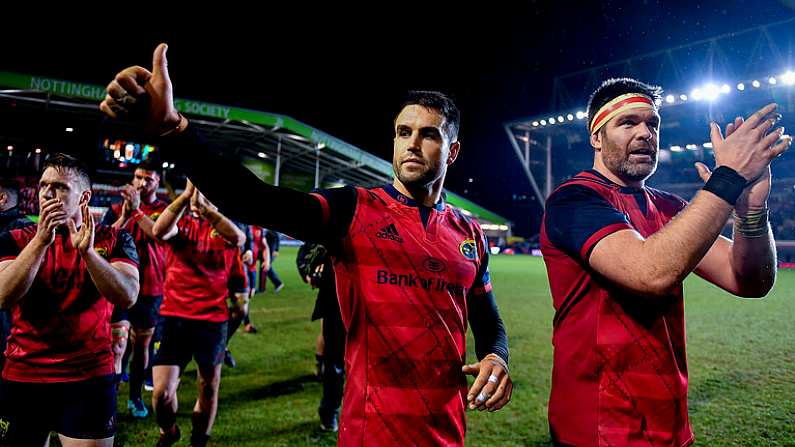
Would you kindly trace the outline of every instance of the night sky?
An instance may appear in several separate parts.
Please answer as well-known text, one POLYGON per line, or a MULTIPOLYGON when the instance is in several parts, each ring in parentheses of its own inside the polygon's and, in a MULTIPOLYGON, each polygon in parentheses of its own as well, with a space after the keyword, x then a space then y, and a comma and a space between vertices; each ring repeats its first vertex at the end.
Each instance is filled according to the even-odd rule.
POLYGON ((279 113, 293 117, 385 159, 392 159, 392 121, 406 89, 437 89, 453 95, 462 111, 461 155, 448 174, 447 187, 515 221, 519 234, 529 234, 540 216, 540 207, 530 199, 515 202, 514 195, 533 195, 502 128, 504 121, 550 112, 553 78, 576 70, 788 18, 795 15, 792 1, 777 0, 761 1, 670 2, 636 1, 528 2, 522 6, 489 7, 484 3, 470 7, 385 2, 368 8, 304 6, 285 10, 259 10, 215 4, 209 9, 192 11, 201 19, 179 18, 149 24, 133 15, 89 24, 37 24, 37 38, 25 38, 16 31, 3 30, 0 69, 105 85, 119 69, 132 64, 151 66, 151 52, 160 40, 169 43, 169 63, 176 96, 279 113))

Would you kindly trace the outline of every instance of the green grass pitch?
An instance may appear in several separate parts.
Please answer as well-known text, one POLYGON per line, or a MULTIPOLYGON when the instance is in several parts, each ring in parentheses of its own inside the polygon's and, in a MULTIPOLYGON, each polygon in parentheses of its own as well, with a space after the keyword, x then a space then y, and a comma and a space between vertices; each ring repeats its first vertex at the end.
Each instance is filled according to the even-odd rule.
MULTIPOLYGON (((719 446, 795 446, 795 271, 781 271, 774 291, 764 300, 739 300, 696 278, 688 279, 685 289, 688 353, 690 376, 689 410, 698 445, 719 446)), ((322 387, 312 377, 314 369, 314 344, 320 325, 309 321, 315 294, 298 277, 294 264, 295 249, 285 247, 275 265, 287 285, 278 296, 268 292, 254 297, 251 316, 260 333, 256 334, 237 333, 231 345, 239 367, 223 370, 220 405, 211 445, 236 446, 335 446, 336 435, 320 432, 316 411, 322 387)), ((549 446, 546 406, 550 385, 552 308, 542 259, 520 256, 494 256, 491 262, 492 278, 497 299, 510 336, 512 374, 515 386, 512 402, 498 413, 468 412, 467 445, 549 446)), ((131 420, 126 409, 127 389, 123 384, 119 397, 119 428, 116 445, 155 445, 158 431, 152 417, 144 421, 131 420)), ((181 445, 186 445, 190 427, 190 414, 195 398, 195 366, 189 366, 180 386, 180 413, 178 422, 184 432, 181 445)), ((473 344, 470 338, 468 359, 474 359, 473 344)))

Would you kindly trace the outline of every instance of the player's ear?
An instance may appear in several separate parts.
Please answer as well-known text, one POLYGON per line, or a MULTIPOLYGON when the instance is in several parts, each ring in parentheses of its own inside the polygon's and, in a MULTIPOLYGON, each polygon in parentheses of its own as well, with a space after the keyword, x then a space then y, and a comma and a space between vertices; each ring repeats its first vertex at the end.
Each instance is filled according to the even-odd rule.
POLYGON ((92 196, 92 193, 90 189, 82 192, 80 198, 79 203, 81 206, 89 203, 92 196))
POLYGON ((593 148, 598 151, 601 150, 602 146, 602 134, 601 130, 591 134, 590 137, 590 143, 593 148))
POLYGON ((450 144, 449 152, 448 157, 446 163, 448 166, 452 164, 457 158, 458 154, 460 150, 460 142, 456 141, 450 144))

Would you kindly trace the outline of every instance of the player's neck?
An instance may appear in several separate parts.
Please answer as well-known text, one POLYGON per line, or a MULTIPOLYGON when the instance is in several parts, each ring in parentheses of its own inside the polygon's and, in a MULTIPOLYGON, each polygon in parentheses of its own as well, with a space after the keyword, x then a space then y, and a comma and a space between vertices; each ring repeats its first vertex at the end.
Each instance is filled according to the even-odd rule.
POLYGON ((600 159, 595 159, 593 167, 594 171, 595 170, 612 182, 620 186, 638 188, 643 188, 645 184, 645 179, 636 181, 628 180, 623 179, 615 174, 602 163, 600 159))
POLYGON ((141 196, 141 200, 143 203, 148 205, 152 203, 157 199, 155 191, 151 194, 146 196, 141 196))
MULTIPOLYGON (((80 229, 83 223, 82 220, 82 215, 79 211, 78 213, 70 218, 70 219, 74 221, 76 229, 80 229)), ((69 234, 69 230, 67 224, 64 224, 58 227, 65 234, 69 234)))
POLYGON ((408 186, 403 184, 399 179, 395 178, 393 181, 393 186, 401 193, 424 206, 433 207, 440 199, 444 181, 444 175, 429 185, 414 185, 408 186))

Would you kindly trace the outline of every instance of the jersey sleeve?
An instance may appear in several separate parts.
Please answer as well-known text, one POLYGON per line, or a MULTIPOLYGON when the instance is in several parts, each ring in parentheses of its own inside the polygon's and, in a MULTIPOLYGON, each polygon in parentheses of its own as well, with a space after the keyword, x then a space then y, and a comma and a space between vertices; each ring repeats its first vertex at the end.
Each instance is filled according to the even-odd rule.
POLYGON ((321 205, 322 211, 322 228, 324 228, 320 238, 322 239, 315 241, 325 245, 334 245, 333 242, 342 238, 346 235, 352 222, 356 206, 357 192, 355 188, 351 186, 347 186, 340 188, 323 189, 311 194, 317 198, 321 205))
POLYGON ((489 260, 488 242, 479 227, 476 244, 480 261, 475 280, 467 295, 468 319, 474 336, 476 356, 479 360, 491 353, 498 355, 508 364, 509 358, 508 338, 503 321, 500 316, 491 284, 488 264, 489 260))
POLYGON ((490 280, 489 265, 489 252, 488 241, 478 226, 479 234, 476 242, 476 246, 479 253, 478 256, 479 261, 478 272, 476 276, 475 281, 471 288, 471 292, 475 294, 484 294, 492 291, 492 285, 490 280))
POLYGON ((0 233, 0 261, 14 260, 18 256, 21 251, 21 249, 18 244, 11 231, 7 231, 0 233))
POLYGON ((596 191, 588 187, 580 185, 571 185, 563 188, 554 193, 546 203, 544 221, 544 226, 549 241, 559 249, 578 259, 587 260, 594 246, 603 238, 617 231, 632 228, 626 216, 617 209, 596 191))
POLYGON ((115 208, 116 208, 115 204, 109 207, 104 216, 101 224, 111 226, 118 220, 118 216, 115 208))
POLYGON ((228 286, 229 291, 233 293, 243 293, 247 292, 248 286, 247 281, 248 279, 244 268, 239 250, 234 250, 237 252, 232 256, 232 260, 229 273, 228 286))
POLYGON ((302 241, 314 240, 323 236, 324 229, 318 225, 322 215, 321 204, 314 195, 288 188, 269 185, 242 164, 234 154, 233 146, 219 145, 210 141, 195 126, 189 126, 184 132, 159 139, 163 157, 175 161, 204 195, 219 206, 219 211, 228 218, 249 224, 254 224, 280 232, 302 241), (218 182, 219 173, 235 181, 218 182), (252 206, 252 198, 258 203, 267 204, 267 206, 252 206))
POLYGON ((120 262, 124 262, 132 265, 138 268, 139 260, 134 240, 131 235, 125 230, 119 230, 117 234, 117 239, 110 257, 110 263, 120 262))

